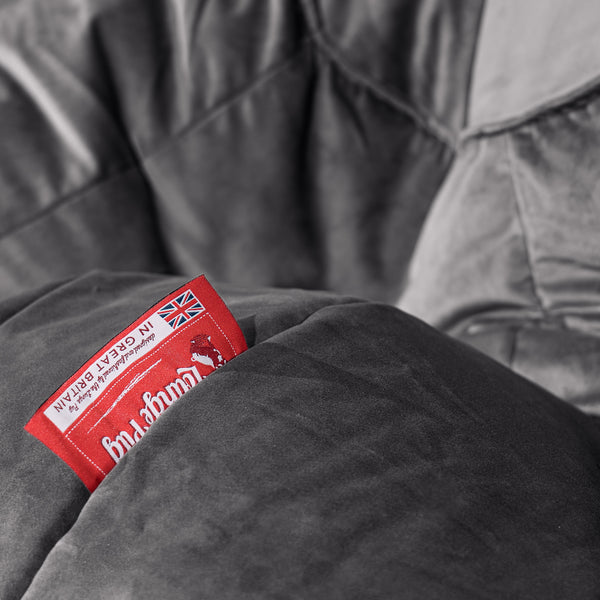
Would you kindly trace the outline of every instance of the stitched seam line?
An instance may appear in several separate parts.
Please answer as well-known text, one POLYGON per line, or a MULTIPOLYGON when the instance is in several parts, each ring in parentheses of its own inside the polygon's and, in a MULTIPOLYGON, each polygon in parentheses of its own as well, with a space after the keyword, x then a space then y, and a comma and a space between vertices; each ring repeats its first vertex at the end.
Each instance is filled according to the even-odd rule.
POLYGON ((84 452, 67 436, 66 435, 66 439, 75 447, 75 449, 83 455, 91 465, 93 465, 105 478, 107 474, 101 467, 100 467, 84 452))
POLYGON ((470 113, 473 84, 473 78, 481 35, 481 28, 486 8, 487 0, 482 0, 479 14, 476 22, 477 32, 473 47, 471 59, 468 70, 467 82, 462 125, 463 128, 468 122, 470 113))
POLYGON ((148 151, 145 155, 139 154, 139 159, 142 163, 169 149, 170 146, 211 122, 236 105, 253 92, 288 70, 305 54, 310 46, 310 39, 305 39, 298 50, 279 63, 270 67, 265 71, 257 75, 247 84, 239 90, 217 104, 202 115, 171 136, 164 142, 155 148, 148 151))
POLYGON ((153 180, 147 175, 144 163, 154 157, 166 151, 172 146, 192 133, 200 129, 237 104, 254 91, 286 71, 305 53, 308 45, 308 40, 304 40, 299 50, 279 64, 273 66, 257 76, 237 92, 225 99, 191 122, 168 138, 161 144, 144 154, 134 147, 134 160, 130 163, 119 166, 109 174, 86 183, 82 187, 52 201, 50 205, 42 209, 33 215, 7 230, 0 233, 0 242, 11 235, 32 225, 66 204, 80 200, 95 190, 134 171, 138 171, 142 180, 153 191, 153 180))
POLYGON ((460 135, 459 144, 473 139, 501 134, 521 127, 526 124, 544 120, 553 116, 582 108, 600 98, 600 76, 584 85, 576 88, 539 106, 526 110, 518 116, 465 129, 460 135))
POLYGON ((94 179, 86 183, 80 188, 55 199, 49 205, 38 210, 34 215, 24 219, 15 225, 0 233, 0 241, 21 230, 50 214, 64 205, 82 198, 105 184, 109 184, 126 175, 135 170, 136 164, 131 163, 119 166, 107 174, 102 177, 94 179))
POLYGON ((234 357, 238 355, 233 344, 232 343, 227 334, 226 334, 218 323, 210 313, 207 313, 209 318, 211 319, 213 323, 218 329, 226 340, 230 347, 234 355, 234 357))
POLYGON ((518 337, 522 327, 518 327, 513 330, 512 334, 512 338, 509 351, 507 365, 510 369, 514 370, 514 364, 516 359, 518 347, 518 337))
POLYGON ((430 114, 425 114, 417 110, 409 103, 399 98, 396 94, 389 91, 379 82, 373 80, 359 71, 347 61, 343 54, 319 24, 315 14, 316 9, 311 4, 311 0, 299 0, 304 10, 310 34, 317 48, 321 51, 322 55, 330 61, 346 79, 370 91, 374 96, 405 116, 409 118, 422 130, 450 148, 455 149, 457 144, 455 137, 449 130, 430 114))
POLYGON ((511 181, 515 199, 516 213, 522 233, 523 242, 528 269, 530 274, 533 294, 541 314, 545 316, 546 312, 534 270, 530 240, 530 234, 525 213, 523 191, 520 186, 516 169, 515 159, 508 135, 505 135, 505 148, 511 181))

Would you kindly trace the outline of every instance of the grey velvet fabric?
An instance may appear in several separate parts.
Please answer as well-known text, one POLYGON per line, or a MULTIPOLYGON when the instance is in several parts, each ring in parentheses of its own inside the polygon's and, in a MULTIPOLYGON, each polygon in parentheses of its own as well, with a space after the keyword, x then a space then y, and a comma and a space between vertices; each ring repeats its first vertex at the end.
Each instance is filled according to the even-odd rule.
POLYGON ((542 5, 510 2, 488 2, 484 11, 473 75, 467 127, 462 133, 455 162, 439 193, 422 229, 407 281, 397 305, 435 326, 470 343, 589 413, 600 415, 600 165, 597 152, 600 130, 600 103, 597 83, 600 70, 594 24, 600 22, 600 12, 595 4, 582 1, 569 6, 553 0, 542 5))
MULTIPOLYGON (((153 304, 185 281, 179 278, 171 277, 163 279, 148 275, 122 276, 96 273, 72 282, 61 283, 14 299, 3 304, 0 397, 2 404, 2 470, 0 484, 3 507, 0 534, 2 549, 0 556, 0 598, 17 598, 59 537, 73 524, 89 494, 75 474, 42 444, 24 431, 23 427, 41 403, 93 353, 153 304)), ((249 343, 256 343, 298 323, 323 305, 344 300, 324 293, 314 297, 300 291, 274 293, 257 290, 251 295, 240 292, 228 301, 235 308, 237 296, 244 310, 237 312, 249 343)))
POLYGON ((206 275, 239 284, 326 289, 394 302, 423 220, 452 160, 454 140, 464 122, 467 92, 482 2, 459 2, 451 9, 444 3, 401 0, 365 6, 363 2, 196 0, 146 2, 142 0, 28 0, 0 5, 0 164, 0 297, 6 296, 95 268, 206 275))
POLYGON ((591 2, 573 18, 558 0, 525 7, 516 1, 364 0, 0 0, 0 598, 65 599, 73 598, 352 599, 598 598, 600 591, 600 436, 597 421, 550 392, 590 412, 598 411, 600 387, 597 143, 599 115, 594 27, 600 13, 591 2), (158 300, 201 271, 209 276, 240 323, 250 349, 180 398, 91 495, 63 462, 22 429, 31 415, 94 352, 158 300), (548 31, 524 35, 533 19, 548 31), (438 329, 386 303, 395 303, 438 329))
POLYGON ((470 342, 565 399, 592 413, 600 412, 600 206, 597 147, 600 137, 600 103, 597 92, 573 99, 559 109, 547 111, 524 123, 466 139, 423 230, 399 306, 448 332, 470 342), (508 337, 508 344, 499 342, 508 337))
POLYGON ((478 38, 478 46, 473 71, 472 88, 469 100, 468 123, 469 129, 487 128, 492 124, 521 120, 538 114, 542 107, 558 106, 598 85, 600 74, 600 41, 595 33, 600 25, 600 13, 596 4, 587 0, 577 0, 567 3, 557 0, 524 3, 517 0, 489 0, 485 5, 478 38))
POLYGON ((66 283, 7 307, 1 328, 2 368, 3 459, 0 480, 3 509, 2 598, 55 598, 470 598, 495 597, 594 598, 600 585, 596 564, 600 556, 599 430, 589 418, 487 358, 392 307, 326 294, 299 291, 219 289, 242 327, 250 348, 176 402, 113 470, 91 497, 68 467, 22 429, 22 422, 76 366, 147 306, 181 283, 179 278, 97 273, 66 283))

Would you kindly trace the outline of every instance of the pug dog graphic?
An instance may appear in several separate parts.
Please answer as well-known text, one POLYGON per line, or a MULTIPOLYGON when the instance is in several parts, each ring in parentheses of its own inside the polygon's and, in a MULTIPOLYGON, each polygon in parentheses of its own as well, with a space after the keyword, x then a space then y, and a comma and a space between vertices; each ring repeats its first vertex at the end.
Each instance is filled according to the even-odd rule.
POLYGON ((192 361, 208 367, 214 370, 222 366, 227 362, 216 347, 212 344, 210 335, 206 334, 198 334, 190 341, 190 350, 192 357, 192 361))

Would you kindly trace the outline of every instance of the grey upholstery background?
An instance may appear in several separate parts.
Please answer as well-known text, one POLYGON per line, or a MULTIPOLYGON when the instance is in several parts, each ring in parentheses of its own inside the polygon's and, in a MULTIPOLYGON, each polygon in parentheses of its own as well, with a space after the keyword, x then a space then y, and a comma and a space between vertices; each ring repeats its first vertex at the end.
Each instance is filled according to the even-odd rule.
POLYGON ((394 302, 426 212, 452 161, 454 141, 464 122, 467 84, 472 62, 481 1, 455 3, 398 1, 364 6, 363 2, 294 2, 229 0, 225 2, 114 0, 25 0, 0 7, 0 98, 4 117, 0 124, 0 292, 3 296, 94 268, 197 274, 245 285, 271 285, 326 289, 394 302))
POLYGON ((56 598, 359 599, 598 598, 600 587, 600 433, 592 415, 599 407, 598 278, 599 188, 597 184, 598 90, 597 38, 600 10, 592 2, 465 0, 296 0, 0 0, 0 565, 0 598, 56 598), (35 409, 93 353, 161 297, 201 271, 215 283, 243 328, 250 349, 186 394, 125 457, 91 496, 68 467, 22 428, 35 409))
POLYGON ((182 283, 180 277, 95 273, 15 302, 0 326, 0 395, 3 420, 0 496, 2 500, 0 583, 3 597, 47 599, 126 597, 139 598, 466 598, 495 597, 594 598, 599 588, 600 432, 590 418, 485 357, 390 306, 300 290, 219 290, 238 320, 251 347, 172 405, 90 496, 75 474, 44 446, 22 429, 23 420, 88 356, 148 306, 182 283))
POLYGON ((597 149, 600 131, 600 105, 597 85, 600 75, 596 30, 600 22, 600 12, 595 4, 581 0, 571 5, 553 1, 546 3, 490 2, 486 4, 474 69, 467 129, 463 131, 458 155, 422 231, 408 281, 397 306, 474 345, 560 396, 594 415, 600 412, 600 169, 597 149))

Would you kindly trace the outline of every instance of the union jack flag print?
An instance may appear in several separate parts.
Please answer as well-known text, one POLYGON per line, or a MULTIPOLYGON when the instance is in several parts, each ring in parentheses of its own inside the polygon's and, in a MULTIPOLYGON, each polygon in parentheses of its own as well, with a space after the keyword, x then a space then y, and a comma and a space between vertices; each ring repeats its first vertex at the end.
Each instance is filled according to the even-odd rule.
POLYGON ((159 309, 157 312, 174 330, 179 327, 205 310, 204 307, 190 290, 187 290, 176 298, 159 309))

